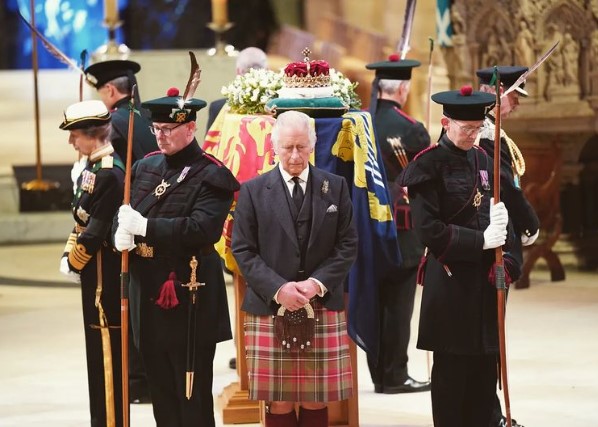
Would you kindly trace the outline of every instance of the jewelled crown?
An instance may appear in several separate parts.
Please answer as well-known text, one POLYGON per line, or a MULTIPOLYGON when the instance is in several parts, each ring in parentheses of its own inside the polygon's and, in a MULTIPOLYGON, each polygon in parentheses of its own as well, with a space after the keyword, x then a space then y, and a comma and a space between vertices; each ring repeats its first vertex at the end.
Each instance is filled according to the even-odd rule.
POLYGON ((323 60, 310 60, 309 55, 312 52, 306 47, 302 52, 304 59, 303 61, 290 63, 285 67, 283 81, 285 87, 290 88, 314 88, 330 86, 330 77, 329 72, 330 68, 328 62, 323 60))

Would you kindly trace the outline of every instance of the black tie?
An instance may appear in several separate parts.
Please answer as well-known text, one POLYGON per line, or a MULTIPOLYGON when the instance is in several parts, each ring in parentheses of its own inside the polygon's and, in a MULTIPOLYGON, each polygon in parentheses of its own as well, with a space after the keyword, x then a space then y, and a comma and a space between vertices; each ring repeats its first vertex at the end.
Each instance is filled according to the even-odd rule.
POLYGON ((301 187, 300 182, 300 178, 298 177, 293 177, 292 180, 294 181, 294 185, 292 193, 292 197, 296 206, 298 211, 300 212, 304 197, 303 189, 301 187))

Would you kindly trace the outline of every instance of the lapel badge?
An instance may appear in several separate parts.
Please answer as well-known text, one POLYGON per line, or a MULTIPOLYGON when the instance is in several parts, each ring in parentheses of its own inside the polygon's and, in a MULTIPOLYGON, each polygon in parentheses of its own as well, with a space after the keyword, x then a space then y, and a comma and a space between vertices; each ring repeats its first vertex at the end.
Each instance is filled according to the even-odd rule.
POLYGON ((475 194, 473 202, 473 206, 477 209, 481 204, 481 203, 483 196, 480 192, 478 188, 476 188, 476 194, 475 194))
POLYGON ((321 191, 322 195, 324 195, 328 193, 329 189, 329 182, 326 178, 323 182, 321 187, 321 191))
POLYGON ((166 189, 172 184, 170 184, 163 179, 162 180, 162 181, 155 189, 153 193, 158 199, 166 192, 166 189))

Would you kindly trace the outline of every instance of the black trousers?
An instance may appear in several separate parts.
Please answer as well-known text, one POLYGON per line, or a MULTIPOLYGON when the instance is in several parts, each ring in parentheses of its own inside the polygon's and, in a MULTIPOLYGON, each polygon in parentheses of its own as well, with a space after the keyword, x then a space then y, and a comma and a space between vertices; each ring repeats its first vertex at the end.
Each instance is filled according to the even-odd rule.
POLYGON ((444 353, 435 351, 432 372, 432 385, 431 392, 434 427, 472 427, 489 426, 495 404, 497 375, 496 360, 496 355, 459 355, 444 353))
MULTIPOLYGON (((106 415, 106 392, 104 372, 104 358, 101 334, 99 327, 99 314, 98 309, 95 305, 95 296, 97 284, 97 256, 94 256, 85 267, 81 274, 82 303, 86 354, 90 413, 92 427, 103 427, 107 426, 106 415)), ((116 426, 122 426, 122 378, 120 318, 120 256, 102 246, 103 281, 102 306, 106 315, 109 327, 113 382, 113 390, 116 426)))
POLYGON ((401 385, 408 379, 408 347, 410 338, 411 322, 414 307, 417 267, 400 270, 398 274, 386 280, 380 284, 380 299, 379 303, 380 321, 380 346, 378 360, 374 360, 368 355, 367 361, 372 381, 376 386, 389 387, 396 387, 401 385))
POLYGON ((142 339, 141 344, 141 352, 146 368, 152 401, 153 411, 157 427, 215 427, 212 389, 213 377, 213 362, 216 344, 207 344, 198 345, 196 349, 194 382, 192 397, 188 400, 185 395, 186 352, 166 348, 146 345, 142 339))

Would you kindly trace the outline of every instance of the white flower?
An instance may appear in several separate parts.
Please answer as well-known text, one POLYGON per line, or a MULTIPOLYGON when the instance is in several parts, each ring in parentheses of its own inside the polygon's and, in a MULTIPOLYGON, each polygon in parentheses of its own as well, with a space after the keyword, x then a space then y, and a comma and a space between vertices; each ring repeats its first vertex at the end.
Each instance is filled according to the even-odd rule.
POLYGON ((357 83, 353 83, 341 73, 332 68, 330 70, 331 84, 333 91, 333 95, 339 98, 353 109, 361 109, 361 101, 355 91, 357 83))
POLYGON ((271 99, 276 97, 278 89, 282 87, 282 74, 265 69, 252 69, 243 75, 238 76, 227 86, 222 88, 221 94, 225 96, 232 112, 243 114, 259 114, 265 112, 265 104, 271 99))

